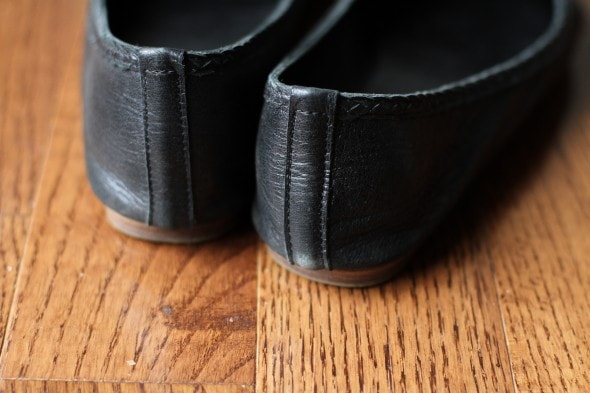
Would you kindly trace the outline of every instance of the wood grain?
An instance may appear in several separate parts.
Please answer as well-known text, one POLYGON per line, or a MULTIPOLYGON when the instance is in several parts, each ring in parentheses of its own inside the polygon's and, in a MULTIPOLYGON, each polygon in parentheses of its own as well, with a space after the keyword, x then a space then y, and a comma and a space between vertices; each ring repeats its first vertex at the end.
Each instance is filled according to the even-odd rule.
POLYGON ((10 216, 0 217, 0 341, 4 339, 5 328, 14 292, 14 288, 24 246, 26 233, 28 226, 29 218, 20 216, 10 216))
POLYGON ((83 1, 59 0, 50 2, 39 0, 5 0, 0 7, 0 47, 2 54, 0 65, 0 339, 3 340, 6 325, 33 205, 33 198, 38 186, 41 169, 48 147, 48 142, 54 121, 64 73, 63 63, 68 61, 76 44, 69 36, 81 29, 85 5, 83 1), (72 23, 55 24, 55 19, 68 18, 72 23))
POLYGON ((18 282, 0 365, 0 378, 151 382, 254 385, 256 325, 256 237, 248 230, 199 247, 188 247, 156 245, 130 239, 118 234, 105 223, 103 207, 94 197, 85 178, 82 143, 80 85, 82 34, 78 34, 78 51, 67 70, 67 78, 18 282))
POLYGON ((0 48, 2 52, 0 69, 0 214, 30 214, 33 209, 33 202, 54 121, 66 65, 70 59, 75 46, 80 44, 73 39, 82 28, 86 2, 79 0, 3 0, 0 7, 0 48))
POLYGON ((57 381, 6 381, 0 381, 0 391, 8 393, 34 393, 38 392, 51 393, 247 393, 255 391, 253 387, 228 385, 203 385, 169 384, 113 383, 105 382, 79 382, 57 381))
POLYGON ((490 263, 476 263, 478 256, 468 244, 442 259, 434 255, 424 256, 430 266, 428 270, 417 268, 403 274, 391 283, 379 287, 360 290, 334 288, 301 279, 277 266, 265 252, 261 252, 259 295, 259 332, 257 385, 260 391, 310 392, 317 391, 359 392, 426 391, 440 392, 507 391, 512 387, 509 359, 502 330, 502 324, 490 263))

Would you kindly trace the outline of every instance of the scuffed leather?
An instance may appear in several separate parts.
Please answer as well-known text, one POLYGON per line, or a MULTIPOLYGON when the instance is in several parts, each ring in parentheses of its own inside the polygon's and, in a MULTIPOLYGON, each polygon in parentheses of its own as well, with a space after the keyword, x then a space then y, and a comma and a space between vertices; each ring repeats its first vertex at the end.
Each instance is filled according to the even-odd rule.
MULTIPOLYGON (((516 128, 554 78, 571 34, 572 15, 571 4, 567 1, 553 0, 552 26, 544 41, 536 42, 502 65, 482 72, 473 78, 436 90, 404 95, 354 93, 286 83, 287 75, 303 61, 313 68, 314 61, 312 49, 348 17, 348 11, 354 1, 341 2, 303 45, 271 74, 267 84, 256 149, 257 190, 253 212, 254 223, 260 235, 272 249, 292 263, 307 269, 363 269, 406 257, 426 238, 449 210, 480 165, 516 128)), ((347 51, 344 45, 332 51, 347 51)), ((333 54, 324 52, 319 53, 327 58, 333 54)), ((360 27, 354 34, 362 34, 360 27)))
MULTIPOLYGON (((311 12, 308 0, 284 0, 280 13, 272 21, 235 45, 216 50, 195 52, 188 48, 180 49, 139 47, 122 41, 110 34, 106 0, 93 0, 91 4, 88 18, 84 76, 84 113, 85 147, 88 177, 96 194, 106 206, 129 218, 154 226, 176 228, 204 224, 232 216, 250 206, 254 188, 254 142, 260 111, 265 80, 271 69, 305 32, 308 18, 319 16, 320 9, 316 7, 311 12)), ((109 2, 109 7, 116 7, 118 2, 109 2)))

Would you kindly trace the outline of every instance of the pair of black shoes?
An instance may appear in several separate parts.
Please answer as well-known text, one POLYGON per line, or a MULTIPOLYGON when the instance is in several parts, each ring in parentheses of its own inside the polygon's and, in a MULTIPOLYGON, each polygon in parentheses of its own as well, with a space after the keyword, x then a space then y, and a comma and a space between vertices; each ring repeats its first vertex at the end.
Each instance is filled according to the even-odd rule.
POLYGON ((555 78, 571 36, 572 6, 568 0, 467 0, 399 2, 370 0, 338 0, 329 6, 318 0, 142 0, 95 0, 91 3, 84 81, 86 159, 89 179, 116 229, 147 240, 184 243, 207 240, 227 232, 252 205, 254 225, 282 265, 314 280, 349 286, 369 285, 388 279, 399 265, 441 221, 483 160, 510 135, 555 78))

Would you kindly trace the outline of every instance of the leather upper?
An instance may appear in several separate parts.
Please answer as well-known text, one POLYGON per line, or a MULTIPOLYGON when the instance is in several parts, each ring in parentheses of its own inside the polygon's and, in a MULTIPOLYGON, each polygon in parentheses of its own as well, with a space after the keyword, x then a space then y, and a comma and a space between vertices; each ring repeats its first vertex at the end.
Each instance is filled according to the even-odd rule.
MULTIPOLYGON (((250 205, 254 187, 253 162, 254 141, 261 107, 264 82, 271 69, 305 32, 310 13, 309 3, 305 0, 278 0, 276 11, 250 34, 234 44, 217 49, 201 51, 191 48, 155 48, 138 46, 120 40, 111 33, 108 15, 120 2, 95 0, 91 2, 88 21, 84 76, 84 112, 85 146, 88 176, 96 194, 108 207, 131 219, 155 226, 176 228, 211 222, 234 215, 250 205)), ((135 19, 131 16, 126 22, 132 29, 135 19)))
MULTIPOLYGON (((273 71, 268 80, 256 149, 257 191, 253 213, 255 226, 266 243, 276 252, 294 264, 309 269, 362 269, 404 257, 418 246, 447 213, 479 166, 492 151, 513 132, 552 80, 569 39, 572 21, 571 3, 563 0, 548 1, 549 21, 541 34, 510 57, 476 73, 431 89, 401 94, 346 91, 291 82, 314 78, 313 71, 329 58, 346 58, 354 64, 356 53, 347 45, 332 45, 336 42, 354 43, 364 33, 360 25, 348 24, 350 19, 363 13, 354 9, 356 1, 342 1, 300 47, 273 71), (306 70, 297 77, 297 68, 306 70)), ((345 80, 366 77, 347 70, 341 74, 345 80)), ((346 68, 347 64, 335 62, 327 72, 338 73, 337 67, 346 68)))

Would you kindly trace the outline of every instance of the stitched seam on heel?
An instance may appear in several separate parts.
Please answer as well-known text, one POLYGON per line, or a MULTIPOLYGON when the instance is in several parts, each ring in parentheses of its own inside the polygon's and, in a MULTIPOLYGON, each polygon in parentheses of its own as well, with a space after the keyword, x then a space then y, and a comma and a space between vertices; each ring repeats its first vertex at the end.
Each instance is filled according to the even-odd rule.
POLYGON ((330 190, 332 185, 332 180, 333 146, 333 139, 334 121, 336 101, 337 97, 332 94, 326 97, 327 102, 326 109, 326 130, 325 145, 324 168, 323 184, 321 206, 321 252, 324 268, 328 270, 332 269, 331 261, 329 257, 328 242, 328 231, 329 209, 331 194, 330 190))
MULTIPOLYGON (((183 140, 183 149, 185 172, 187 207, 187 213, 190 227, 194 224, 194 208, 192 186, 190 151, 190 145, 186 92, 186 80, 183 84, 183 77, 179 71, 177 85, 178 91, 180 116, 183 140)), ((184 64, 177 63, 180 69, 184 70, 184 64)))
POLYGON ((285 177, 285 188, 284 197, 285 201, 284 216, 285 238, 285 242, 287 257, 290 264, 294 264, 293 256, 290 221, 290 208, 291 210, 290 201, 291 180, 292 162, 292 148, 294 129, 296 114, 297 114, 295 101, 291 96, 289 103, 289 115, 286 139, 286 154, 285 177))
POLYGON ((145 151, 148 186, 148 207, 147 224, 151 225, 153 221, 153 186, 151 162, 150 150, 149 123, 149 116, 147 90, 147 74, 145 70, 142 73, 143 106, 144 137, 145 151))

